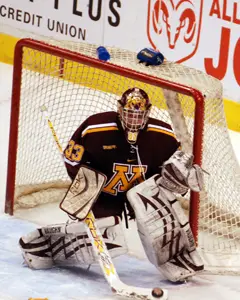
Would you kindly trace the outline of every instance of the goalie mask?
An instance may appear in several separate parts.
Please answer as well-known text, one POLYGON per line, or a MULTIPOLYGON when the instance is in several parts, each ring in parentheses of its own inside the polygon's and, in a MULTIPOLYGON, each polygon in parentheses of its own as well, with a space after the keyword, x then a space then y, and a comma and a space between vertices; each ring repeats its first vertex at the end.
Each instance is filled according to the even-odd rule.
POLYGON ((121 122, 126 134, 127 139, 129 143, 134 143, 136 142, 139 131, 144 128, 148 120, 151 106, 148 96, 142 89, 136 88, 131 88, 124 92, 121 99, 118 102, 118 111, 121 122))

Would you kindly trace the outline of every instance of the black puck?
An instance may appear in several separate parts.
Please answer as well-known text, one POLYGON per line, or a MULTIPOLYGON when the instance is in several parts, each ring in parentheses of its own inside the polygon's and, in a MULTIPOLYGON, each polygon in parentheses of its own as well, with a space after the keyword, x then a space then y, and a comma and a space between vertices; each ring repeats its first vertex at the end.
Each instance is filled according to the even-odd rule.
POLYGON ((161 298, 163 295, 163 290, 160 288, 157 287, 153 289, 152 292, 152 296, 156 298, 161 298))

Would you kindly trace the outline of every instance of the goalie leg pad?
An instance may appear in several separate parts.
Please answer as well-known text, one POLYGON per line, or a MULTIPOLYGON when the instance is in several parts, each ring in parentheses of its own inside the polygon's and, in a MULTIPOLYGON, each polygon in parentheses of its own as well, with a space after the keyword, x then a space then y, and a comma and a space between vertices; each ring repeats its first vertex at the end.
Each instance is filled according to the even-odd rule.
MULTIPOLYGON (((147 180, 131 189, 127 194, 128 199, 135 212, 138 229, 140 238, 149 261, 155 265, 160 271, 162 267, 164 272, 163 272, 168 279, 172 281, 177 281, 188 277, 192 277, 195 273, 195 263, 189 254, 191 252, 196 251, 195 243, 192 234, 187 218, 184 213, 174 194, 160 186, 157 185, 159 175, 155 175, 147 180), (183 269, 181 264, 179 267, 175 261, 185 250, 189 260, 189 266, 183 269), (176 272, 175 268, 179 268, 179 273, 176 272)), ((202 269, 203 265, 200 257, 198 257, 197 268, 202 269)))
POLYGON ((130 190, 127 194, 128 199, 135 212, 137 225, 139 234, 141 240, 147 256, 151 263, 152 263, 156 266, 162 265, 171 259, 174 255, 182 250, 184 245, 184 241, 181 237, 181 230, 180 225, 171 210, 165 195, 155 182, 155 178, 151 176, 151 178, 136 186, 130 190))
POLYGON ((190 278, 196 274, 196 272, 201 271, 203 270, 203 266, 202 261, 198 254, 196 250, 194 250, 191 252, 187 251, 189 250, 184 249, 184 251, 169 261, 157 268, 166 278, 173 282, 184 281, 190 278))
MULTIPOLYGON (((29 267, 35 269, 43 269, 50 268, 55 265, 58 266, 87 266, 98 261, 92 248, 91 242, 86 233, 85 228, 81 222, 74 222, 68 224, 52 225, 38 229, 24 237, 20 238, 19 244, 23 254, 24 260, 29 267)), ((111 256, 114 257, 124 254, 128 251, 123 229, 120 218, 116 217, 107 217, 109 218, 98 219, 97 222, 104 240, 111 256)))
POLYGON ((42 235, 41 231, 37 229, 26 236, 22 237, 19 241, 19 245, 22 251, 22 255, 25 263, 29 267, 33 269, 45 269, 52 268, 53 266, 53 262, 51 250, 50 251, 49 237, 45 236, 42 235))

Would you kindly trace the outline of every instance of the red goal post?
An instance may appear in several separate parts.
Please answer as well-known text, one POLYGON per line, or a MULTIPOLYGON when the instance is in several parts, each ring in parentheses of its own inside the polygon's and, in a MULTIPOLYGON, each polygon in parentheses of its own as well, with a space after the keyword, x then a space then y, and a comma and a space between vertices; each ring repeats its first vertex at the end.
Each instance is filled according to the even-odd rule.
MULTIPOLYGON (((101 111, 116 110, 117 99, 122 92, 131 86, 138 86, 146 90, 152 100, 154 107, 152 116, 171 123, 183 147, 194 154, 194 161, 205 169, 212 175, 212 166, 215 177, 215 167, 210 165, 215 153, 208 149, 213 146, 214 134, 221 136, 226 130, 222 101, 222 89, 221 84, 218 80, 199 71, 167 61, 159 67, 147 67, 137 62, 135 53, 113 47, 109 48, 111 59, 109 63, 103 62, 96 58, 96 45, 69 45, 62 42, 48 41, 44 42, 30 39, 21 39, 15 47, 9 143, 7 182, 5 213, 13 214, 15 208, 21 206, 36 205, 52 199, 56 189, 63 190, 57 194, 57 198, 63 195, 69 183, 68 178, 59 158, 51 157, 55 146, 43 122, 39 109, 40 105, 46 105, 62 145, 64 146, 76 128, 87 116, 101 111), (80 107, 76 116, 76 106, 80 107), (213 157, 209 158, 209 152, 213 157)), ((214 219, 219 224, 228 223, 238 228, 240 223, 237 215, 230 209, 224 207, 225 197, 215 200, 216 191, 211 191, 211 179, 209 184, 206 178, 206 193, 191 193, 189 215, 191 227, 196 241, 201 244, 198 236, 199 232, 199 224, 202 218, 207 222, 214 219)), ((208 236, 221 235, 221 239, 226 238, 225 228, 218 231, 214 225, 209 230, 204 223, 201 227, 208 236)), ((226 229, 238 256, 239 253, 238 237, 234 236, 230 229, 226 229)), ((219 249, 225 251, 225 241, 219 249)), ((235 186, 234 194, 239 191, 239 187, 235 186)), ((219 184, 214 182, 213 190, 219 184)), ((224 139, 224 143, 229 143, 228 139, 224 139)), ((215 241, 212 248, 216 250, 215 241)), ((225 169, 219 163, 219 168, 225 169)), ((58 156, 57 149, 54 155, 58 156)), ((223 188, 220 182, 219 188, 223 188)))

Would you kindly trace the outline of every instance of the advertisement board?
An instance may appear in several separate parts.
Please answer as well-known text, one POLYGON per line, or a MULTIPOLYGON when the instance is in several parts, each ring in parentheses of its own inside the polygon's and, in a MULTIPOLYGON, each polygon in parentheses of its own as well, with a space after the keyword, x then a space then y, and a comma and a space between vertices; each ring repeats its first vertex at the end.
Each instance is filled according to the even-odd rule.
POLYGON ((94 43, 101 45, 114 46, 135 51, 138 51, 145 47, 159 49, 168 60, 179 62, 203 71, 221 80, 223 84, 225 97, 240 103, 240 94, 239 90, 240 80, 240 1, 234 0, 104 0, 1 0, 0 7, 0 20, 2 24, 7 24, 17 28, 44 35, 56 37, 60 39, 94 43))

